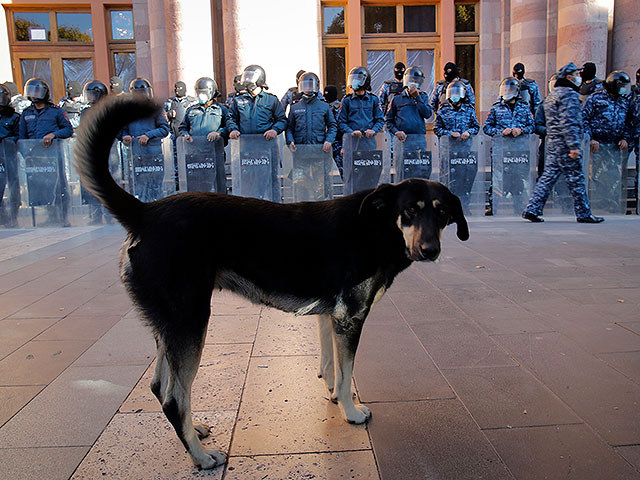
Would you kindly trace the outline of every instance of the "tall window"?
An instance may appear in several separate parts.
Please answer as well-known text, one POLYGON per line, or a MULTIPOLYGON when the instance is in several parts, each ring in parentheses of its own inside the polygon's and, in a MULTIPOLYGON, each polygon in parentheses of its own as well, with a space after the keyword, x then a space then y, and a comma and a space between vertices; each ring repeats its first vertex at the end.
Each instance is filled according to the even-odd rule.
POLYGON ((347 39, 346 32, 346 2, 332 2, 322 6, 323 36, 323 58, 324 86, 329 85, 335 85, 338 90, 338 98, 340 99, 346 92, 347 39))
POLYGON ((477 84, 478 72, 476 67, 477 63, 478 42, 479 42, 478 26, 477 3, 461 2, 455 4, 455 60, 462 78, 467 78, 475 90, 477 84))
POLYGON ((112 75, 120 77, 123 82, 123 86, 126 92, 131 81, 137 76, 136 67, 135 47, 134 36, 134 21, 132 9, 115 8, 108 11, 108 17, 109 26, 108 30, 109 40, 110 68, 112 75))

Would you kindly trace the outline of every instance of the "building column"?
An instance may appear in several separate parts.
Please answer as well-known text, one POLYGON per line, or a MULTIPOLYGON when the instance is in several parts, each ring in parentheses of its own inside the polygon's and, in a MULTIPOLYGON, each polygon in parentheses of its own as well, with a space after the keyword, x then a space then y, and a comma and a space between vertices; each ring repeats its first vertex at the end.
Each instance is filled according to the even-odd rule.
POLYGON ((557 66, 559 68, 570 62, 574 62, 577 66, 581 66, 586 62, 592 62, 596 64, 598 77, 602 78, 606 75, 607 45, 608 27, 610 3, 612 8, 613 0, 602 1, 584 0, 558 0, 557 66))
POLYGON ((148 0, 149 32, 151 60, 152 78, 151 82, 154 90, 154 96, 158 99, 167 99, 172 91, 169 86, 168 73, 167 37, 166 32, 164 2, 163 0, 148 0))
POLYGON ((348 0, 346 11, 347 20, 346 31, 348 37, 347 60, 346 69, 347 73, 353 68, 363 65, 362 53, 361 32, 362 27, 361 2, 360 0, 348 0))
POLYGON ((635 72, 640 66, 640 59, 638 55, 638 47, 640 44, 640 6, 637 0, 615 0, 613 32, 613 57, 610 62, 612 70, 622 70, 629 74, 632 79, 632 83, 635 83, 635 72))
POLYGON ((442 0, 441 7, 441 23, 440 27, 441 35, 440 34, 441 43, 440 72, 436 73, 436 78, 440 78, 439 74, 444 71, 444 65, 449 62, 455 62, 455 11, 454 0, 442 0))
POLYGON ((520 62, 525 65, 525 77, 534 79, 540 86, 544 84, 546 76, 547 21, 547 0, 511 0, 510 5, 511 26, 510 31, 510 75, 514 64, 520 62))
POLYGON ((502 78, 502 0, 482 0, 481 7, 479 31, 480 35, 479 42, 479 59, 478 63, 479 73, 479 88, 476 93, 479 121, 483 123, 491 106, 495 101, 497 95, 499 82, 502 78))

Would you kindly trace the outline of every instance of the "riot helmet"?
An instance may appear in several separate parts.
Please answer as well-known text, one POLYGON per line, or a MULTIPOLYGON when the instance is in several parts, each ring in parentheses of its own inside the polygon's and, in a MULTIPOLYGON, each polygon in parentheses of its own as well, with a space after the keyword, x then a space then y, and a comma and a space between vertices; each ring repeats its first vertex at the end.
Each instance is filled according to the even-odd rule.
POLYGON ((406 68, 406 66, 401 62, 397 62, 394 67, 394 76, 397 81, 403 81, 406 68))
POLYGON ((261 66, 257 65, 251 65, 245 68, 241 76, 241 81, 243 88, 251 92, 257 89, 258 87, 267 88, 266 81, 266 74, 264 70, 261 66))
POLYGON ((421 69, 415 66, 410 66, 405 72, 403 78, 403 86, 407 88, 412 85, 419 89, 422 85, 424 81, 424 74, 421 69))
POLYGON ((625 96, 631 93, 631 81, 629 75, 622 71, 618 70, 610 73, 607 77, 604 83, 604 86, 607 92, 613 96, 625 96))
POLYGON ((153 98, 153 90, 151 85, 149 81, 142 77, 138 77, 131 81, 129 87, 130 93, 136 95, 145 96, 148 98, 153 98))
POLYGON ((446 98, 449 102, 455 106, 459 105, 465 100, 466 96, 466 89, 464 83, 460 81, 455 81, 450 83, 447 87, 446 92, 446 98))
POLYGON ((327 85, 324 89, 323 94, 325 101, 330 104, 337 100, 338 94, 338 90, 336 86, 334 85, 327 85))
POLYGON ((236 93, 241 93, 244 89, 244 88, 241 81, 242 76, 237 74, 234 78, 233 83, 234 89, 236 93))
POLYGON ((184 97, 186 94, 186 85, 183 81, 179 81, 175 83, 174 88, 175 95, 178 97, 184 97))
POLYGON ((520 91, 520 82, 516 78, 512 77, 507 77, 501 82, 500 87, 499 94, 503 101, 507 103, 515 99, 518 95, 520 91))
POLYGON ((516 79, 520 80, 524 79, 525 69, 525 65, 519 62, 513 66, 513 75, 516 79))
POLYGON ((594 63, 590 62, 586 62, 583 66, 581 74, 583 81, 587 81, 592 80, 596 77, 596 66, 594 63))
POLYGON ((554 89, 557 78, 557 76, 555 72, 554 74, 552 74, 548 82, 548 91, 550 94, 553 90, 554 89))
POLYGON ((212 78, 206 77, 200 77, 196 82, 194 87, 195 93, 199 103, 204 105, 211 101, 215 98, 217 91, 217 86, 216 82, 212 78))
POLYGON ((106 86, 101 82, 97 80, 94 80, 85 84, 83 90, 83 95, 84 101, 88 104, 92 105, 96 104, 99 100, 108 95, 108 91, 106 86))
POLYGON ((368 69, 362 66, 359 67, 356 67, 350 70, 348 77, 347 83, 348 87, 352 88, 354 92, 363 88, 366 92, 371 90, 371 77, 370 73, 368 69))
POLYGON ((296 84, 297 86, 300 79, 300 78, 305 72, 306 74, 306 70, 299 70, 296 74, 296 84))
POLYGON ((449 62, 445 65, 444 70, 444 79, 448 82, 450 82, 454 80, 459 77, 458 69, 455 63, 451 62, 449 62))
POLYGON ((17 95, 19 94, 18 88, 16 84, 12 81, 8 81, 3 84, 9 91, 12 98, 17 95))
POLYGON ((314 73, 310 72, 306 72, 299 77, 297 85, 298 91, 306 98, 310 98, 317 95, 319 90, 319 86, 320 82, 318 76, 314 73))
POLYGON ((71 99, 73 99, 81 96, 82 94, 82 86, 80 82, 76 81, 68 81, 66 87, 67 97, 71 99))
POLYGON ((118 95, 122 93, 123 91, 123 82, 121 78, 117 76, 114 76, 110 78, 110 90, 112 94, 118 95))
POLYGON ((49 102, 50 99, 49 94, 50 90, 48 85, 43 79, 37 78, 30 78, 25 84, 25 96, 30 100, 35 103, 39 101, 49 102))
POLYGON ((9 89, 4 85, 0 85, 0 107, 5 107, 9 105, 11 100, 11 93, 9 89))

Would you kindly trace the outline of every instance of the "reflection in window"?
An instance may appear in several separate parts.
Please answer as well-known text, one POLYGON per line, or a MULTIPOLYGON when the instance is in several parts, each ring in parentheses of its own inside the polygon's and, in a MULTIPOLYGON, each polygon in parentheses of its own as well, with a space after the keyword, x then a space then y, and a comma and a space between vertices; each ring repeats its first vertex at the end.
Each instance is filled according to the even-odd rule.
POLYGON ((364 6, 364 23, 365 33, 396 33, 396 7, 394 6, 375 7, 369 6, 364 6))
POLYGON ((423 6, 404 6, 404 32, 408 33, 417 32, 436 32, 436 9, 435 5, 425 5, 423 6))
POLYGON ((475 4, 461 4, 455 6, 455 32, 475 32, 476 29, 475 24, 475 4))
POLYGON ((73 59, 62 59, 65 85, 67 85, 69 81, 78 81, 82 85, 92 80, 94 76, 93 73, 93 62, 91 58, 77 58, 73 59))
POLYGON ((127 53, 114 53, 115 75, 121 78, 123 82, 123 87, 125 91, 128 91, 129 84, 137 76, 136 72, 135 53, 125 52, 127 53))
POLYGON ((16 40, 20 41, 41 40, 50 40, 50 25, 49 14, 44 12, 36 12, 20 13, 16 12, 12 15, 14 16, 14 21, 16 40), (44 39, 39 36, 41 32, 44 28, 44 39), (32 31, 32 35, 30 35, 30 30, 32 31))
POLYGON ((412 66, 417 66, 423 71, 425 78, 424 82, 421 88, 422 91, 430 95, 435 86, 435 61, 434 50, 428 49, 420 50, 407 50, 407 67, 412 66))
POLYGON ((345 34, 344 19, 344 7, 324 7, 323 11, 324 13, 324 34, 345 34))
POLYGON ((51 91, 52 87, 52 81, 51 68, 49 59, 20 59, 23 81, 25 84, 27 80, 35 77, 40 78, 46 81, 51 91))
POLYGON ((460 77, 468 80, 475 89, 475 45, 455 45, 455 62, 458 68, 460 77))
POLYGON ((133 20, 133 13, 129 10, 113 10, 110 12, 112 37, 113 40, 130 40, 134 39, 133 20))
POLYGON ((326 85, 336 85, 338 92, 338 100, 346 93, 346 58, 344 46, 339 48, 325 48, 325 59, 326 85))
POLYGON ((394 76, 395 54, 395 50, 385 50, 381 51, 367 50, 367 67, 371 75, 371 91, 376 95, 378 95, 385 80, 392 80, 394 76))
POLYGON ((60 41, 91 42, 93 39, 92 32, 91 13, 57 13, 56 15, 58 30, 58 38, 60 41))

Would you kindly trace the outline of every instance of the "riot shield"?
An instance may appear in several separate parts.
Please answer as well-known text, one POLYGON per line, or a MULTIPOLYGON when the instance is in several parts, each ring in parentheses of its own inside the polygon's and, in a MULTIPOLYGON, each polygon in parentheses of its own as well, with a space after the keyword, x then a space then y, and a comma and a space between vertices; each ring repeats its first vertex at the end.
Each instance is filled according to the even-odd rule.
POLYGON ((229 141, 231 156, 232 186, 232 195, 257 198, 277 202, 281 202, 280 183, 278 176, 282 141, 280 136, 273 140, 268 140, 261 134, 243 134, 238 139, 229 141))
POLYGON ((524 134, 517 137, 507 136, 494 136, 492 140, 492 177, 493 199, 493 213, 504 215, 520 215, 532 193, 535 183, 537 164, 537 158, 538 136, 524 134))
POLYGON ((627 163, 629 154, 629 149, 620 150, 617 144, 600 144, 597 152, 592 152, 589 148, 589 166, 588 195, 592 210, 594 214, 612 213, 617 214, 624 214, 626 210, 627 163))
POLYGON ((16 142, 11 140, 3 140, 0 144, 0 220, 6 227, 13 227, 17 226, 18 211, 20 204, 20 188, 18 176, 16 142))
POLYGON ((296 152, 291 152, 288 147, 283 149, 283 178, 285 182, 283 186, 283 198, 285 202, 290 201, 298 202, 303 201, 319 201, 333 198, 331 173, 333 165, 332 151, 326 152, 322 150, 323 144, 296 144, 296 152))
MULTIPOLYGON (((573 197, 562 174, 556 182, 544 207, 544 214, 548 216, 553 215, 567 215, 574 216, 575 213, 573 197)), ((580 149, 583 153, 582 160, 585 183, 588 176, 588 160, 589 138, 587 135, 582 142, 580 149)), ((549 142, 545 142, 545 163, 549 157, 547 150, 549 142)))
POLYGON ((147 145, 140 145, 136 138, 129 146, 131 152, 132 186, 132 193, 143 202, 152 202, 175 192, 174 172, 173 161, 171 151, 171 142, 168 138, 163 141, 155 138, 150 140, 147 145))
POLYGON ((381 183, 390 183, 391 159, 390 148, 391 144, 387 132, 382 132, 370 138, 359 137, 347 134, 343 135, 344 164, 344 194, 349 195, 367 189, 375 188, 381 183))
POLYGON ((472 136, 465 140, 460 137, 457 139, 447 135, 440 138, 438 145, 440 171, 439 181, 449 188, 452 192, 460 198, 465 214, 480 215, 484 213, 486 196, 485 185, 483 174, 486 169, 485 158, 482 154, 481 138, 477 136, 472 136))
POLYGON ((434 153, 436 150, 436 136, 429 134, 408 134, 405 140, 401 141, 395 136, 393 136, 393 152, 396 180, 398 182, 408 178, 422 178, 429 179, 432 177, 434 153))
POLYGON ((49 147, 45 147, 41 139, 19 140, 17 144, 19 167, 24 172, 23 189, 26 193, 28 206, 32 208, 33 226, 69 226, 68 213, 69 199, 67 175, 65 165, 64 144, 65 140, 55 139, 49 147))
POLYGON ((185 141, 185 137, 181 136, 176 139, 179 184, 181 192, 213 192, 226 193, 224 170, 224 143, 220 136, 213 142, 208 141, 206 136, 191 136, 192 142, 185 141))

